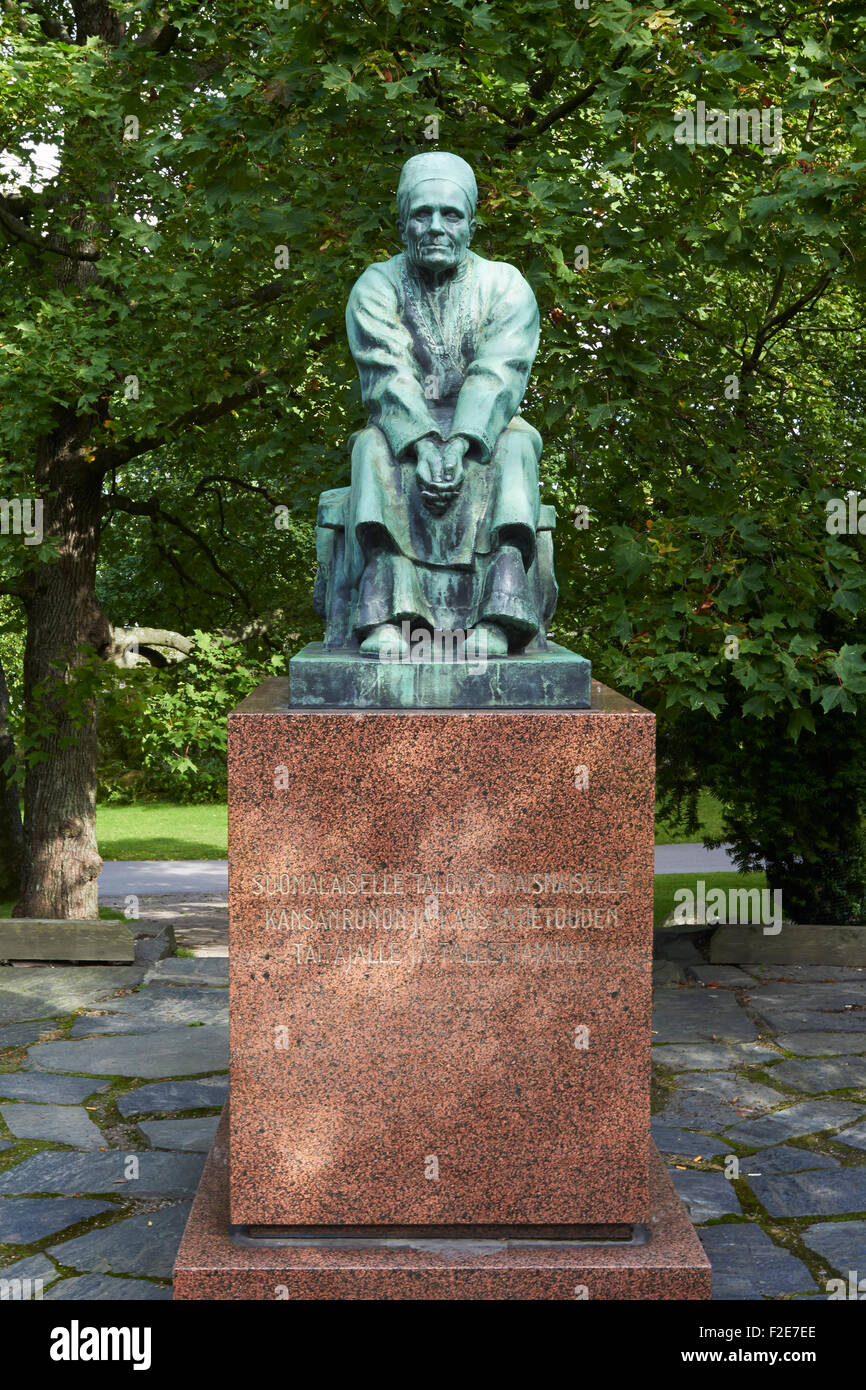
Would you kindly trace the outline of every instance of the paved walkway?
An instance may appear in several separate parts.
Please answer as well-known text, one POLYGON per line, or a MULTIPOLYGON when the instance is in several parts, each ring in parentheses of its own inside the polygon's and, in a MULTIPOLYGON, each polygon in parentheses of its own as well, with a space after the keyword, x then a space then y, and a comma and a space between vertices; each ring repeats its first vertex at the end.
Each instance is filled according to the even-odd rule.
MULTIPOLYGON (((0 1279, 39 1280, 44 1299, 169 1299, 172 1263, 226 1092, 228 1065, 226 959, 158 958, 166 947, 165 920, 140 921, 139 963, 131 967, 0 967, 0 1279)), ((716 1299, 827 1298, 829 1281, 866 1271, 866 971, 788 966, 745 969, 681 961, 681 984, 657 990, 654 1032, 657 1096, 653 1130, 712 1261, 716 1299)))
POLYGON ((737 867, 725 847, 711 850, 706 848, 700 843, 686 843, 660 846, 655 847, 655 874, 705 874, 727 872, 737 872, 737 867))
MULTIPOLYGON (((130 894, 141 895, 227 893, 228 872, 226 860, 125 861, 105 861, 99 880, 99 893, 101 900, 130 894)), ((707 850, 701 843, 658 846, 655 851, 655 870, 656 874, 687 873, 702 874, 735 871, 736 867, 725 849, 707 850)))
MULTIPOLYGON (((228 956, 228 908, 227 897, 224 893, 162 894, 137 896, 138 923, 134 921, 129 925, 143 929, 140 924, 147 923, 156 931, 172 930, 174 945, 191 952, 196 956, 228 956)), ((127 899, 122 896, 106 896, 100 900, 106 906, 128 911, 127 899)))
POLYGON ((105 861, 99 879, 99 899, 128 895, 226 893, 228 885, 228 861, 216 860, 132 861, 105 861))

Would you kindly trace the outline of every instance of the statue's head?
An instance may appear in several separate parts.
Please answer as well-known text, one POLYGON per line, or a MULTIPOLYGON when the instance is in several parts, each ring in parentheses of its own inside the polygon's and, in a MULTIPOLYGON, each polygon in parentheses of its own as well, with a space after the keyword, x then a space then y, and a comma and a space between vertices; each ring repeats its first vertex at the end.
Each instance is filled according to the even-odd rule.
POLYGON ((472 169, 466 161, 454 154, 436 151, 410 157, 402 168, 397 191, 398 211, 398 227, 409 260, 416 268, 434 273, 452 270, 465 259, 476 225, 474 214, 477 200, 477 185, 472 169))

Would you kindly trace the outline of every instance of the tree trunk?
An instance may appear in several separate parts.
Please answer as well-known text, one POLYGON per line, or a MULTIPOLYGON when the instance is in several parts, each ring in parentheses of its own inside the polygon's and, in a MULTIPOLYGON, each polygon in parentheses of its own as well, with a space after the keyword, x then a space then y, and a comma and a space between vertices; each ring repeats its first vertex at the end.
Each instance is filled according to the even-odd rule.
MULTIPOLYGON (((102 474, 94 465, 94 451, 84 445, 103 421, 116 380, 107 373, 105 400, 89 417, 78 417, 73 407, 58 408, 55 430, 38 442, 34 484, 44 506, 44 536, 59 539, 57 559, 28 573, 23 596, 27 618, 23 687, 25 707, 24 870, 17 915, 51 918, 96 918, 97 882, 102 862, 97 849, 95 830, 97 762, 95 653, 102 658, 110 648, 110 630, 96 600, 95 579, 100 532, 102 474)), ((83 188, 80 169, 86 169, 95 117, 84 115, 64 132, 64 152, 57 180, 56 211, 68 217, 71 228, 87 233, 70 254, 58 254, 52 267, 57 288, 82 297, 82 309, 87 313, 87 291, 100 277, 94 256, 105 227, 93 214, 96 204, 109 205, 115 198, 115 184, 93 163, 93 187, 83 188), (67 177, 67 167, 80 172, 67 177)), ((72 0, 76 45, 97 37, 108 51, 121 41, 126 27, 110 0, 72 0)))
POLYGON ((110 629, 96 601, 95 582, 101 513, 101 476, 86 466, 81 444, 82 424, 69 411, 53 435, 42 441, 37 460, 37 486, 44 500, 45 535, 62 538, 57 561, 38 567, 24 598, 28 621, 24 665, 24 692, 28 757, 24 793, 25 866, 18 915, 47 918, 94 918, 98 915, 97 882, 102 862, 97 850, 95 823, 97 769, 96 702, 89 683, 96 652, 102 656, 110 643, 110 629))
POLYGON ((14 756, 14 744, 8 721, 9 694, 2 663, 0 663, 0 893, 10 893, 16 898, 21 890, 21 877, 23 862, 23 832, 20 810, 18 785, 2 771, 4 764, 14 756))

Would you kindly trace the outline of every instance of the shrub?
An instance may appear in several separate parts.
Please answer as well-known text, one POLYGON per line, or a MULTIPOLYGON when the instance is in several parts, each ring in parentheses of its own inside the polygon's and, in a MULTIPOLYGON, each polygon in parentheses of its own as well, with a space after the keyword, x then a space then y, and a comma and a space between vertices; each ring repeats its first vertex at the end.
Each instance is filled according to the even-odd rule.
POLYGON ((227 714, 267 676, 282 674, 288 666, 282 653, 254 659, 241 644, 196 630, 194 651, 186 660, 162 669, 143 667, 120 672, 114 690, 104 699, 100 719, 100 747, 99 800, 119 802, 166 799, 189 803, 219 801, 226 797, 227 714))

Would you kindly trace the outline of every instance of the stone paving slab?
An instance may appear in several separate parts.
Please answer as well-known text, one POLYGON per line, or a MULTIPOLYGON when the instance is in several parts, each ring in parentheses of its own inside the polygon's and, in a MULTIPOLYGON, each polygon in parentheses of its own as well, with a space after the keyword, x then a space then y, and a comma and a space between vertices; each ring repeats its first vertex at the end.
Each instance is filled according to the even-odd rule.
POLYGON ((759 1151, 742 1160, 740 1164, 740 1173, 741 1177, 761 1176, 815 1169, 834 1169, 841 1166, 839 1158, 788 1145, 783 1144, 759 1151))
POLYGON ((768 1086, 746 1080, 732 1072, 712 1072, 708 1073, 685 1073, 677 1089, 660 1113, 660 1118, 672 1127, 699 1129, 713 1132, 725 1129, 745 1116, 761 1114, 784 1103, 784 1095, 768 1086))
POLYGON ((100 1014, 115 1013, 134 1015, 139 1012, 149 1012, 155 1009, 163 1014, 168 1022, 172 1019, 176 1005, 181 1021, 185 1021, 185 1012, 187 1004, 199 1002, 201 1009, 226 1007, 227 991, 205 988, 200 984, 176 984, 160 982, 149 984, 142 984, 136 991, 101 1002, 94 1007, 100 1014))
POLYGON ((34 1071, 0 1074, 0 1098, 66 1105, 78 1105, 91 1095, 108 1090, 109 1082, 92 1078, 33 1072, 34 1071))
MULTIPOLYGON (((139 895, 140 917, 136 923, 136 928, 157 931, 167 928, 173 929, 178 946, 191 950, 195 956, 228 956, 228 906, 225 894, 179 894, 139 895)), ((113 898, 100 892, 100 902, 123 909, 125 904, 123 897, 113 898)))
POLYGON ((860 1278, 866 1278, 866 1220, 820 1222, 810 1226, 802 1232, 802 1240, 806 1246, 824 1259, 834 1269, 844 1276, 850 1271, 857 1271, 860 1278))
POLYGON ((866 1036, 859 1033, 846 1033, 835 1031, 812 1030, 812 1031, 795 1030, 785 1032, 777 1036, 775 1040, 778 1046, 784 1050, 803 1056, 823 1056, 849 1054, 866 1054, 866 1036))
POLYGON ((820 1031, 848 1033, 861 1036, 862 1042, 860 1050, 866 1049, 866 1012, 856 1010, 848 1011, 824 1011, 784 1007, 768 1004, 759 1005, 753 1000, 749 1003, 759 1015, 764 1025, 775 1032, 820 1031))
POLYGON ((138 1124, 138 1128, 152 1148, 178 1151, 208 1153, 213 1143, 220 1118, 219 1116, 205 1116, 195 1118, 171 1120, 143 1121, 138 1124))
POLYGON ((135 941, 134 956, 136 964, 148 966, 163 958, 172 955, 176 944, 173 935, 169 937, 166 933, 141 934, 135 941))
POLYGON ((818 966, 799 964, 750 965, 749 971, 762 981, 779 981, 799 983, 812 982, 824 983, 829 982, 859 982, 866 986, 866 968, 858 967, 823 965, 818 966))
POLYGON ((706 1158, 727 1153, 730 1147, 714 1137, 669 1127, 654 1116, 651 1122, 651 1135, 660 1152, 670 1155, 680 1155, 694 1159, 701 1157, 706 1158))
POLYGON ((683 1171, 668 1165, 668 1169, 678 1194, 685 1205, 693 1223, 697 1225, 729 1215, 742 1215, 742 1209, 733 1184, 721 1173, 695 1170, 683 1171))
POLYGON ((685 975, 682 969, 677 963, 667 960, 661 960, 655 959, 652 965, 652 989, 654 994, 663 989, 677 989, 685 987, 687 983, 685 975))
POLYGON ((796 1104, 756 1119, 751 1119, 731 1126, 725 1133, 732 1141, 749 1147, 770 1145, 792 1138, 839 1128, 856 1121, 862 1116, 864 1106, 842 1101, 809 1101, 796 1104))
POLYGON ((655 1003, 653 1014, 653 1043, 734 1042, 755 1041, 758 1036, 758 1029, 740 1006, 732 993, 726 991, 689 990, 678 993, 666 991, 655 1003))
POLYGON ((754 987, 756 983, 755 977, 739 967, 730 965, 709 965, 705 963, 696 964, 688 963, 686 971, 687 975, 702 985, 709 987, 731 988, 754 987))
POLYGON ((834 1171, 817 1171, 783 1174, 748 1180, 758 1200, 772 1217, 802 1217, 866 1212, 866 1166, 841 1168, 834 1171))
POLYGON ((860 1150, 866 1150, 866 1120, 842 1131, 834 1137, 834 1142, 860 1150))
POLYGON ((105 1076, 114 1075, 147 1078, 190 1076, 228 1068, 228 1027, 218 1024, 204 1027, 167 1027, 149 1036, 145 1047, 139 1035, 118 1035, 87 1040, 38 1044, 29 1050, 28 1058, 40 1068, 105 1076))
POLYGON ((228 1093, 228 1078, 225 1074, 192 1081, 169 1081, 153 1083, 128 1092, 118 1098, 117 1107, 122 1116, 207 1108, 223 1105, 228 1093))
POLYGON ((109 1194, 126 1199, 151 1196, 184 1197, 195 1195, 205 1160, 201 1155, 157 1151, 125 1152, 117 1150, 81 1153, 45 1150, 0 1173, 0 1193, 9 1195, 47 1193, 70 1194, 109 1194), (137 1175, 129 1173, 129 1158, 136 1159, 137 1175))
POLYGON ((44 1295, 45 1301, 127 1301, 172 1301, 172 1288, 161 1287, 143 1280, 117 1278, 101 1274, 89 1274, 79 1277, 65 1279, 55 1284, 44 1295))
POLYGON ((783 1008, 840 1011, 847 1007, 854 1009, 862 1008, 866 999, 863 981, 842 982, 838 981, 789 982, 777 981, 762 986, 752 994, 752 1002, 756 1005, 763 1003, 773 1003, 783 1008))
POLYGON ((800 1091, 816 1094, 828 1091, 866 1087, 866 1057, 851 1055, 847 1056, 799 1060, 786 1059, 767 1069, 773 1080, 800 1091))
POLYGON ((866 995, 862 983, 849 982, 813 983, 777 983, 755 990, 749 998, 749 1007, 774 1030, 787 1032, 807 1031, 866 1032, 866 995))
POLYGON ((65 1266, 86 1272, 143 1275, 170 1278, 177 1251, 187 1222, 191 1203, 183 1203, 148 1213, 142 1213, 48 1248, 49 1252, 65 1266))
POLYGON ((0 1052, 13 1048, 25 1046, 37 1041, 45 1034, 53 1031, 55 1026, 53 1020, 32 1023, 28 1022, 15 1024, 0 1028, 0 1052))
MULTIPOLYGON (((146 941, 171 932, 171 922, 150 922, 143 917, 128 917, 129 929, 136 941, 146 941)), ((121 898, 120 902, 110 904, 119 908, 125 905, 121 898)))
POLYGON ((723 1071, 780 1060, 780 1053, 760 1043, 691 1043, 693 1044, 653 1045, 652 1050, 652 1060, 678 1072, 698 1071, 702 1072, 723 1071))
POLYGON ((202 957, 178 958, 161 961, 149 968, 145 977, 146 984, 153 982, 226 986, 228 981, 228 958, 202 957))
POLYGON ((698 1234, 712 1265, 713 1285, 712 1300, 752 1300, 789 1294, 814 1292, 818 1287, 805 1264, 789 1251, 774 1244, 770 1237, 756 1224, 750 1222, 706 1227, 698 1234))
POLYGON ((82 1149, 98 1149, 106 1146, 106 1139, 102 1132, 93 1122, 82 1107, 50 1104, 33 1104, 26 1102, 15 1102, 7 1105, 0 1105, 0 1113, 9 1130, 19 1139, 31 1139, 58 1142, 82 1149))
POLYGON ((228 1024, 228 1004, 227 991, 169 986, 152 986, 111 1003, 111 1010, 98 1016, 82 1015, 75 1023, 70 1031, 70 1038, 111 1033, 137 1033, 162 1030, 169 1026, 188 1026, 199 1023, 207 1025, 217 1023, 228 1024))
POLYGON ((7 966, 0 968, 0 1023, 14 1023, 68 1014, 85 1007, 120 990, 140 984, 144 977, 144 967, 86 966, 36 968, 7 966))
POLYGON ((0 1197, 0 1243, 15 1245, 27 1245, 38 1242, 82 1221, 113 1209, 112 1203, 75 1197, 56 1198, 0 1197))
POLYGON ((37 1280, 42 1280, 42 1288, 47 1288, 48 1284, 59 1278, 59 1273, 51 1261, 41 1253, 17 1261, 12 1264, 0 1268, 0 1280, 28 1280, 32 1283, 37 1280))

